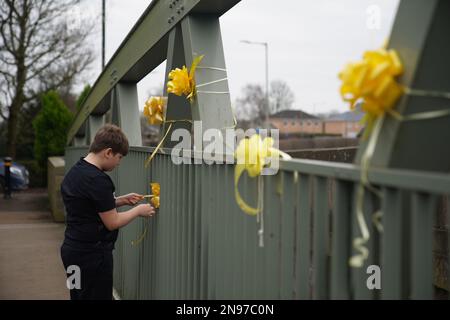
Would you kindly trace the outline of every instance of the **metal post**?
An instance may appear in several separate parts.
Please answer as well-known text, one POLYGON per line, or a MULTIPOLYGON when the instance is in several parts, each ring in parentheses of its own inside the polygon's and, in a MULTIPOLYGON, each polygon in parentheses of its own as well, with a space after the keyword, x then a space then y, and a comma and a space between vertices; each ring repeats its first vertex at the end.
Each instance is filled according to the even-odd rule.
MULTIPOLYGON (((142 141, 140 119, 140 114, 138 102, 137 85, 136 83, 126 82, 121 82, 115 85, 112 106, 112 123, 118 125, 126 135, 130 146, 142 146, 142 141)), ((95 126, 99 127, 100 123, 95 126)))
POLYGON ((265 116, 266 116, 265 120, 266 128, 268 131, 270 129, 269 124, 270 103, 269 100, 269 73, 268 68, 269 70, 268 55, 268 44, 266 41, 264 44, 265 48, 266 68, 266 112, 265 116))
POLYGON ((10 157, 5 157, 4 160, 5 181, 4 192, 4 199, 11 199, 11 183, 10 168, 12 164, 12 158, 10 157))
POLYGON ((105 4, 105 0, 102 0, 102 70, 104 69, 105 65, 105 28, 106 30, 105 23, 106 18, 105 15, 105 10, 106 12, 105 4))

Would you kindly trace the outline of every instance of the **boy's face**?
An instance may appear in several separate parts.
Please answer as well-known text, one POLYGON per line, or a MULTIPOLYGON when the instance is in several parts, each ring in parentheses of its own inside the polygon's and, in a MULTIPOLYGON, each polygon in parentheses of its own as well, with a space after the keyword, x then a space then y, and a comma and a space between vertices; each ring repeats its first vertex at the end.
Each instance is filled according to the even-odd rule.
POLYGON ((111 148, 109 148, 105 150, 104 157, 105 160, 103 165, 103 169, 106 171, 111 171, 120 164, 120 162, 123 156, 119 153, 114 154, 111 148))

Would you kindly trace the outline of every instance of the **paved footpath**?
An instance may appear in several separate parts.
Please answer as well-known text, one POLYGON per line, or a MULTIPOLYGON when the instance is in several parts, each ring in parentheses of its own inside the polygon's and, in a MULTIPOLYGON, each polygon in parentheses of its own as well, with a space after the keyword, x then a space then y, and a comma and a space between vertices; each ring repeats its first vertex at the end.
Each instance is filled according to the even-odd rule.
POLYGON ((64 223, 57 223, 53 222, 49 208, 47 189, 32 189, 27 191, 13 194, 13 199, 9 200, 2 199, 4 194, 0 194, 0 299, 32 299, 38 300, 49 299, 62 300, 69 299, 69 292, 65 285, 65 275, 63 266, 60 258, 59 249, 62 242, 65 227, 64 223))

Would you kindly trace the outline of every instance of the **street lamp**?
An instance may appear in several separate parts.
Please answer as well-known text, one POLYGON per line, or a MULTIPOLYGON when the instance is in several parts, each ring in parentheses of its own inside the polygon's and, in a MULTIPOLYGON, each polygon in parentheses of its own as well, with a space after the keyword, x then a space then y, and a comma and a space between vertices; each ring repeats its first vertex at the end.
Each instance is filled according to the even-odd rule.
POLYGON ((258 42, 246 40, 241 40, 240 42, 248 44, 261 45, 263 45, 265 48, 266 72, 266 98, 265 119, 265 124, 267 129, 269 129, 269 88, 268 61, 268 43, 266 42, 258 42))

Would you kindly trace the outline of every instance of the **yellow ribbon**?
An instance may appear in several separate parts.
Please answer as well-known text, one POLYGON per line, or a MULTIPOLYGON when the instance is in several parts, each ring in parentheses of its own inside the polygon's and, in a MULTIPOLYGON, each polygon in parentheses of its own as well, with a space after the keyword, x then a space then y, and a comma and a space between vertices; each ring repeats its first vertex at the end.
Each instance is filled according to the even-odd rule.
MULTIPOLYGON (((356 237, 353 241, 353 247, 358 253, 349 259, 349 266, 359 268, 363 266, 365 260, 368 258, 369 252, 365 245, 370 240, 370 235, 364 216, 364 201, 365 187, 374 192, 378 197, 382 196, 380 192, 372 186, 370 185, 368 177, 370 162, 374 152, 381 130, 382 123, 384 119, 384 114, 376 120, 373 133, 371 134, 370 139, 361 160, 361 181, 357 189, 356 208, 356 215, 359 229, 361 233, 361 237, 356 237)), ((384 230, 380 221, 382 214, 383 213, 379 210, 373 214, 373 222, 380 233, 384 230)))
POLYGON ((187 119, 181 119, 177 120, 165 120, 164 123, 168 123, 169 125, 166 131, 166 132, 161 140, 150 155, 145 162, 144 166, 146 169, 158 151, 161 147, 171 130, 172 127, 175 122, 187 122, 192 123, 192 121, 187 119))
MULTIPOLYGON (((158 209, 160 206, 160 184, 158 183, 150 183, 151 190, 152 194, 152 197, 144 196, 143 198, 148 197, 146 198, 150 198, 150 202, 155 209, 158 209)), ((132 246, 135 246, 141 243, 145 237, 147 233, 148 229, 149 218, 147 216, 143 233, 137 238, 139 239, 133 240, 131 242, 132 246)))
MULTIPOLYGON (((216 80, 206 83, 201 84, 196 86, 195 81, 195 73, 196 69, 209 69, 221 71, 226 71, 226 69, 213 67, 199 66, 199 64, 205 55, 202 55, 195 58, 189 71, 184 65, 181 69, 177 68, 169 72, 169 80, 167 84, 167 89, 168 93, 172 93, 178 96, 185 95, 190 101, 192 103, 196 95, 197 91, 196 87, 201 87, 227 80, 227 78, 216 80)), ((165 134, 145 163, 145 168, 147 167, 163 144, 169 133, 174 122, 187 122, 192 123, 192 120, 187 119, 169 120, 165 120, 162 112, 164 109, 166 100, 159 97, 156 99, 151 98, 146 105, 148 109, 144 108, 144 115, 147 116, 149 123, 154 124, 168 123, 169 126, 165 134), (153 119, 151 114, 155 114, 153 119)), ((203 93, 211 94, 226 93, 230 92, 200 91, 203 93)), ((233 114, 234 125, 232 126, 223 128, 235 128, 237 124, 236 119, 233 114)))
POLYGON ((162 123, 163 123, 164 117, 164 112, 166 104, 167 99, 164 97, 150 97, 145 103, 144 109, 143 112, 144 116, 146 117, 149 124, 154 125, 158 125, 162 123))
POLYGON ((160 207, 160 184, 155 182, 150 184, 151 186, 152 195, 154 195, 155 196, 151 198, 150 201, 154 208, 156 208, 156 209, 160 207))
MULTIPOLYGON (((403 94, 450 99, 450 93, 412 89, 401 85, 395 81, 395 77, 403 73, 403 66, 395 50, 380 49, 375 51, 368 51, 364 54, 363 61, 349 64, 345 68, 338 76, 342 81, 340 92, 343 99, 350 103, 350 107, 353 111, 357 102, 362 100, 362 109, 366 114, 362 121, 366 126, 363 139, 371 136, 361 160, 361 181, 357 190, 356 207, 356 215, 361 237, 356 237, 353 242, 353 247, 358 253, 350 258, 349 263, 351 267, 362 267, 369 254, 369 250, 365 246, 371 237, 363 213, 364 195, 366 188, 381 198, 382 194, 370 184, 368 177, 370 162, 379 138, 384 117, 387 114, 400 121, 427 120, 450 115, 450 110, 438 110, 403 116, 393 109, 397 101, 403 94)), ((380 233, 384 230, 381 223, 382 211, 378 210, 372 216, 373 223, 380 233)))
MULTIPOLYGON (((240 178, 244 171, 246 171, 250 177, 259 177, 268 159, 272 157, 281 157, 284 159, 292 159, 289 155, 277 149, 272 147, 273 143, 273 139, 270 137, 266 137, 263 141, 258 134, 256 134, 249 138, 242 139, 239 144, 235 152, 236 164, 234 178, 235 196, 238 206, 246 213, 250 215, 257 215, 261 210, 261 202, 259 198, 257 207, 253 207, 247 204, 242 198, 239 192, 238 183, 240 178)), ((260 196, 260 192, 258 192, 258 197, 260 196)))
POLYGON ((173 123, 183 121, 187 122, 192 123, 192 121, 187 119, 171 120, 165 120, 164 111, 166 107, 167 101, 167 97, 150 97, 146 102, 144 108, 143 113, 147 120, 149 124, 156 125, 160 125, 163 123, 168 123, 170 124, 165 134, 152 153, 146 161, 144 166, 147 167, 158 151, 161 147, 169 133, 172 127, 173 123))
POLYGON ((195 58, 193 62, 189 71, 184 65, 181 69, 177 68, 169 72, 169 80, 167 84, 167 92, 172 93, 178 96, 184 95, 192 102, 195 97, 196 93, 195 78, 195 71, 198 65, 201 61, 205 55, 202 55, 195 58))
POLYGON ((367 125, 365 132, 365 138, 369 135, 376 118, 383 114, 387 111, 392 109, 396 102, 405 91, 404 87, 399 84, 395 81, 395 77, 403 73, 403 67, 396 51, 392 50, 379 49, 374 51, 368 51, 364 53, 362 61, 347 64, 343 71, 339 73, 339 77, 342 81, 340 92, 343 100, 350 103, 350 108, 354 110, 357 102, 362 101, 362 109, 366 114, 363 120, 367 125))

